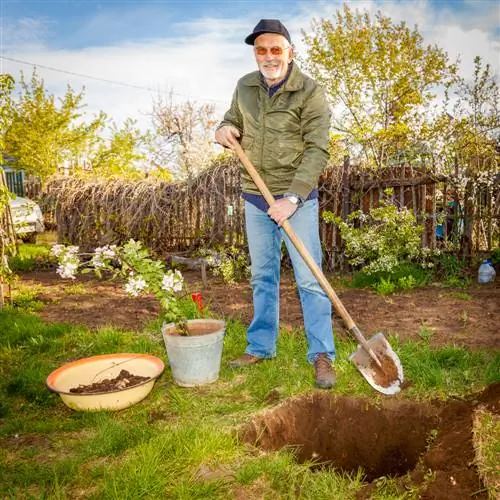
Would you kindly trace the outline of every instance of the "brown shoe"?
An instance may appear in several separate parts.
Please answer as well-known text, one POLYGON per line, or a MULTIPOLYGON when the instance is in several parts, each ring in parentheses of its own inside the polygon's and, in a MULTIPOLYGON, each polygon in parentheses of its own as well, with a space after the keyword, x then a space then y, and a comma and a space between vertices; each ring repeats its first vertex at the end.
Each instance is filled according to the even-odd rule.
POLYGON ((315 375, 316 381, 316 386, 323 389, 327 389, 331 388, 335 385, 336 379, 335 371, 332 365, 331 361, 325 353, 321 353, 316 356, 314 361, 315 375))
POLYGON ((239 368, 255 364, 260 362, 264 360, 264 358, 257 357, 247 353, 244 353, 242 356, 229 362, 229 366, 232 368, 239 368))

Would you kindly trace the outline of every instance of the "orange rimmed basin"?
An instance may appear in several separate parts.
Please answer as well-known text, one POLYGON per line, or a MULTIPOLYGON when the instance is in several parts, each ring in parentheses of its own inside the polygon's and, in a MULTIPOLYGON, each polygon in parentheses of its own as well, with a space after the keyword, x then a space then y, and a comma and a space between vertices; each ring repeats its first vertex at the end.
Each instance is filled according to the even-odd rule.
POLYGON ((156 380, 164 370, 164 364, 160 358, 151 355, 132 353, 118 353, 114 354, 99 355, 80 359, 66 364, 55 370, 47 377, 46 385, 49 390, 58 394, 66 405, 75 410, 118 410, 126 408, 144 399, 152 389, 156 380), (70 389, 82 385, 87 385, 107 379, 112 379, 118 376, 122 369, 127 369, 131 374, 150 377, 150 379, 138 385, 120 390, 89 394, 70 393, 70 389))

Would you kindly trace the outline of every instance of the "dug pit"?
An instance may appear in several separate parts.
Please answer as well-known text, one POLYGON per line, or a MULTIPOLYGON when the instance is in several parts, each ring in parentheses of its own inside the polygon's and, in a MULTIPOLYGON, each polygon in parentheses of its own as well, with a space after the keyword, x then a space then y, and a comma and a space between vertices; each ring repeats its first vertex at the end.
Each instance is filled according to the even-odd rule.
POLYGON ((487 493, 477 471, 472 438, 472 421, 474 412, 478 405, 485 405, 494 413, 499 413, 500 383, 489 386, 481 393, 464 398, 423 403, 400 399, 385 399, 375 403, 368 399, 338 396, 328 393, 320 392, 290 399, 276 407, 257 414, 252 421, 239 430, 239 439, 267 450, 276 450, 286 447, 295 449, 297 460, 301 463, 312 460, 319 467, 329 467, 339 472, 352 473, 362 469, 365 476, 366 487, 358 494, 358 498, 369 498, 377 477, 388 476, 397 478, 403 491, 410 487, 419 489, 420 498, 435 498, 446 499, 467 498, 473 494, 475 499, 487 498, 487 493))
POLYGON ((400 476, 415 467, 419 457, 424 451, 431 432, 438 424, 438 409, 417 403, 392 400, 376 405, 360 398, 337 397, 321 393, 316 393, 305 397, 292 399, 281 407, 257 417, 244 429, 240 437, 245 441, 253 443, 265 449, 277 450, 286 446, 296 448, 298 462, 312 461, 354 474, 361 466, 369 482, 380 476, 400 476))

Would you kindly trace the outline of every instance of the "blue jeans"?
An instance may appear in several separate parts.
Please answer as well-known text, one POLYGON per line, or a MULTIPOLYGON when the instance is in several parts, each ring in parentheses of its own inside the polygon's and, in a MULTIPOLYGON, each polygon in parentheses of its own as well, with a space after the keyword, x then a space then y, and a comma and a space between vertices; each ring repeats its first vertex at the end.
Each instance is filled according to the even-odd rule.
MULTIPOLYGON (((332 361, 335 356, 330 300, 322 289, 314 276, 283 230, 263 211, 245 200, 245 217, 251 264, 254 317, 247 331, 247 347, 245 352, 263 358, 270 358, 276 356, 276 345, 279 328, 279 292, 281 257, 281 245, 284 240, 291 259, 300 297, 308 346, 307 360, 312 363, 318 353, 326 353, 332 361)), ((304 244, 317 264, 321 267, 322 253, 319 235, 318 208, 318 199, 313 199, 305 202, 303 206, 297 210, 289 220, 294 231, 304 244)))

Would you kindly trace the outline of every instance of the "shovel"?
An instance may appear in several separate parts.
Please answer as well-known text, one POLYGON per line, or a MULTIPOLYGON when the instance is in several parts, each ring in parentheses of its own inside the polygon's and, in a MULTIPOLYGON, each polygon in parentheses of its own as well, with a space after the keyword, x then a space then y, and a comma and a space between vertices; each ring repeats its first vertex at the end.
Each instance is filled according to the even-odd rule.
MULTIPOLYGON (((354 363, 371 386, 376 390, 387 395, 393 395, 400 391, 403 380, 403 369, 399 359, 382 333, 378 333, 367 341, 349 314, 319 267, 313 259, 301 240, 292 229, 290 222, 286 220, 282 225, 282 227, 297 250, 331 301, 336 311, 359 343, 357 351, 350 355, 350 360, 354 363)), ((234 140, 232 147, 266 201, 271 206, 275 201, 273 196, 239 144, 234 140)))

